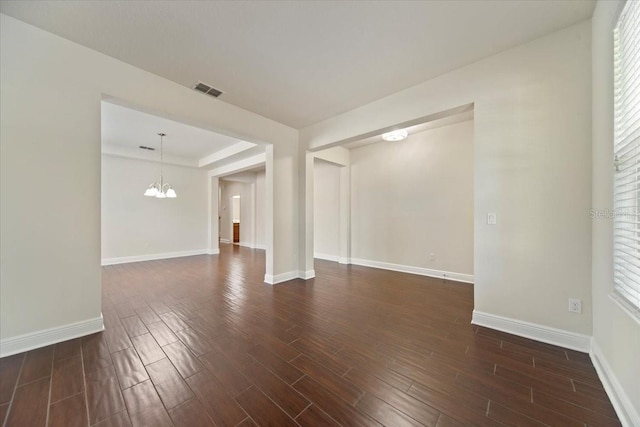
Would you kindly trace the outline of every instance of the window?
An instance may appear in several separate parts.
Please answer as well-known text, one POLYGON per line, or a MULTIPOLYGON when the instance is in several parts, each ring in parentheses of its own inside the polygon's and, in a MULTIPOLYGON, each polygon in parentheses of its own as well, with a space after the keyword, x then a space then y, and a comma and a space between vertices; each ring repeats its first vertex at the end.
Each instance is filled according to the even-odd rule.
POLYGON ((615 292, 634 307, 636 313, 640 307, 640 1, 627 1, 614 30, 614 152, 615 160, 614 193, 614 284, 615 292))

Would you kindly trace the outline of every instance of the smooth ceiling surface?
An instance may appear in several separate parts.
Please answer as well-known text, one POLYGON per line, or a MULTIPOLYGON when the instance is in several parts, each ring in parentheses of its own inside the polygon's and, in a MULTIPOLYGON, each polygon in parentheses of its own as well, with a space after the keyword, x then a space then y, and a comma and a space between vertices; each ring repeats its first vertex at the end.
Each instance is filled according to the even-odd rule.
POLYGON ((135 150, 139 149, 139 145, 155 148, 159 157, 160 137, 156 134, 160 132, 167 134, 164 138, 164 153, 188 159, 196 160, 229 147, 241 141, 237 139, 192 126, 107 102, 101 102, 101 116, 102 120, 101 129, 102 143, 106 145, 119 146, 135 150))
POLYGON ((545 0, 491 1, 472 1, 179 1, 0 1, 1 12, 186 86, 201 80, 225 92, 219 99, 296 128, 301 128, 417 84, 443 73, 591 17, 595 1, 567 0, 545 0))

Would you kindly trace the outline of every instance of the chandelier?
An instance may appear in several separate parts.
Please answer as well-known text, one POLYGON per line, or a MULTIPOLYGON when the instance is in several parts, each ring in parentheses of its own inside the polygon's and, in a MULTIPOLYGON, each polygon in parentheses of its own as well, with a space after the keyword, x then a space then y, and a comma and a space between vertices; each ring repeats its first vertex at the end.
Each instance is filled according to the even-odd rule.
POLYGON ((161 156, 160 169, 160 181, 150 184, 144 194, 144 196, 154 197, 159 198, 175 198, 178 196, 169 183, 164 183, 163 178, 163 137, 166 136, 164 133, 157 133, 160 137, 160 152, 161 156))

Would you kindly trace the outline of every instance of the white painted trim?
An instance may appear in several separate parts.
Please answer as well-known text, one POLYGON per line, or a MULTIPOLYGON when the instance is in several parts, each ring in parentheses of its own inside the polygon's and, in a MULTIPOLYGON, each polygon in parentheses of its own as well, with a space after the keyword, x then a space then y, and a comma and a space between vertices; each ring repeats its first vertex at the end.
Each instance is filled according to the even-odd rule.
POLYGON ((473 275, 430 269, 426 268, 375 261, 353 258, 351 258, 349 263, 357 265, 395 271, 438 278, 443 278, 450 280, 468 283, 473 283, 474 279, 473 275))
POLYGON ((351 258, 339 257, 338 262, 341 264, 351 264, 351 258))
POLYGON ((209 249, 207 250, 207 254, 212 255, 216 255, 220 254, 220 249, 218 248, 212 248, 214 249, 209 249))
POLYGON ((626 427, 640 426, 640 415, 635 409, 630 398, 622 387, 615 374, 608 363, 594 337, 591 342, 591 347, 590 356, 593 364, 607 394, 613 405, 622 425, 626 427))
POLYGON ((185 251, 172 252, 153 254, 110 258, 102 259, 102 266, 126 263, 145 261, 164 259, 181 257, 198 255, 209 254, 210 249, 201 249, 197 250, 185 251))
POLYGON ((289 272, 283 273, 276 275, 271 275, 265 274, 264 282, 268 284, 273 285, 294 279, 298 278, 298 271, 291 271, 289 272))
POLYGON ((240 241, 239 244, 240 246, 249 248, 254 249, 255 249, 255 246, 250 242, 246 242, 240 241))
POLYGON ((220 238, 220 243, 229 244, 231 244, 230 240, 222 238, 220 238))
POLYGON ((273 285, 284 282, 299 278, 305 280, 311 279, 315 277, 315 270, 309 270, 307 271, 292 271, 276 275, 275 276, 271 275, 265 274, 264 282, 268 284, 273 285))
POLYGON ((208 171, 208 177, 214 177, 218 176, 220 177, 238 172, 244 171, 252 168, 258 166, 262 165, 266 163, 266 153, 262 153, 245 159, 239 160, 233 163, 215 168, 208 171))
POLYGON ((203 157, 198 160, 198 167, 202 168, 210 165, 221 160, 225 159, 234 155, 250 149, 257 146, 257 144, 252 143, 245 141, 239 141, 239 142, 211 154, 203 157))
POLYGON ((340 258, 338 255, 334 255, 318 253, 314 253, 314 258, 325 260, 329 261, 338 262, 340 258))
POLYGON ((572 332, 547 326, 524 321, 481 312, 474 309, 471 323, 477 325, 505 332, 519 336, 562 347, 582 352, 589 352, 591 347, 591 336, 572 332))
POLYGON ((100 316, 92 319, 43 330, 5 339, 0 342, 0 357, 4 357, 20 353, 53 344, 99 332, 104 330, 104 326, 102 314, 100 316))
POLYGON ((306 271, 298 271, 298 278, 305 280, 309 280, 310 279, 315 278, 315 270, 310 270, 306 271))
POLYGON ((254 249, 261 250, 266 250, 266 246, 263 244, 256 244, 254 248, 254 249))

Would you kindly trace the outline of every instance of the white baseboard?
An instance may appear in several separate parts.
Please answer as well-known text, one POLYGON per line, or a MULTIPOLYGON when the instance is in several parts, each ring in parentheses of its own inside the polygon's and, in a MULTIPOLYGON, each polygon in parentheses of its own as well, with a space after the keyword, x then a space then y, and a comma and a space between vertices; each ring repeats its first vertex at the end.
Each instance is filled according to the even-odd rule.
POLYGON ((640 426, 640 415, 635 409, 630 398, 626 393, 619 382, 615 374, 608 363, 595 339, 592 339, 590 355, 591 359, 606 392, 614 407, 622 425, 626 427, 640 426))
MULTIPOLYGON (((410 266, 376 261, 354 258, 350 258, 350 264, 383 269, 420 275, 438 278, 442 278, 459 282, 472 283, 474 282, 474 275, 444 271, 419 267, 410 266)), ((342 260, 339 261, 343 264, 342 260)))
POLYGON ((239 244, 240 246, 245 247, 252 249, 262 250, 266 250, 266 246, 265 245, 261 245, 255 244, 248 242, 242 242, 242 240, 239 244))
POLYGON ((142 255, 110 258, 102 259, 102 266, 126 263, 146 261, 180 257, 209 254, 209 249, 200 249, 198 250, 182 251, 142 255))
POLYGON ((471 323, 477 325, 482 326, 550 344, 583 352, 589 352, 591 348, 591 337, 587 335, 577 333, 524 321, 495 315, 474 310, 471 323))
POLYGON ((212 255, 216 255, 220 254, 220 249, 218 248, 212 248, 207 250, 207 254, 212 255))
POLYGON ((268 284, 273 285, 295 279, 299 278, 305 280, 307 280, 315 277, 315 270, 310 270, 306 271, 292 271, 275 275, 271 275, 265 274, 264 282, 268 284))
MULTIPOLYGON (((266 246, 263 244, 254 244, 250 242, 247 242, 241 241, 237 244, 240 246, 249 248, 253 249, 266 250, 266 246)), ((227 244, 232 244, 231 240, 225 239, 220 239, 220 243, 227 244)))
POLYGON ((351 264, 351 258, 341 257, 339 257, 338 262, 341 264, 351 264))
POLYGON ((298 278, 300 278, 304 280, 315 278, 315 270, 311 270, 305 271, 300 270, 299 272, 298 270, 298 278))
POLYGON ((338 262, 340 258, 339 256, 335 255, 326 254, 318 253, 314 253, 314 258, 329 261, 338 262))
POLYGON ((104 330, 102 313, 100 316, 89 320, 78 322, 44 330, 5 339, 0 342, 0 357, 4 357, 72 339, 99 332, 104 330))
POLYGON ((280 283, 298 278, 298 271, 291 271, 289 272, 283 273, 276 275, 269 275, 265 274, 264 282, 268 284, 273 285, 280 283))

